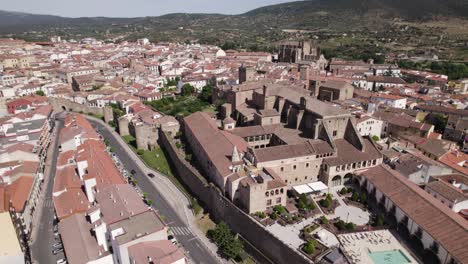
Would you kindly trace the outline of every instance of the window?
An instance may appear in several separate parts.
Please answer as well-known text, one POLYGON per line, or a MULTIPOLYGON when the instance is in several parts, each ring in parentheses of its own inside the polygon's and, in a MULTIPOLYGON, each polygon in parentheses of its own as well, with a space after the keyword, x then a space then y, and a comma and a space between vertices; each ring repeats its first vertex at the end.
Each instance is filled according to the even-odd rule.
POLYGON ((278 203, 276 204, 281 203, 281 197, 277 197, 279 198, 276 198, 276 203, 278 203))
POLYGON ((293 165, 293 170, 296 170, 297 166, 295 165, 293 165))
POLYGON ((335 129, 333 132, 333 137, 336 137, 337 135, 337 131, 335 129))
POLYGON ((306 163, 306 168, 309 168, 309 163, 306 163))
POLYGON ((272 204, 272 200, 270 199, 268 199, 267 202, 267 206, 270 206, 272 204))
POLYGON ((284 172, 284 167, 281 167, 280 170, 282 172, 284 172))

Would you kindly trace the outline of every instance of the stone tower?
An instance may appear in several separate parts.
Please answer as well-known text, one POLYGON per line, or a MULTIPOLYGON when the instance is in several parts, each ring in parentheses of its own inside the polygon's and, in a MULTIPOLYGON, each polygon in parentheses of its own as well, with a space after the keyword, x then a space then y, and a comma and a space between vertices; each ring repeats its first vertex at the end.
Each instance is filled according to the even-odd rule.
POLYGON ((245 82, 249 82, 254 80, 254 72, 255 74, 254 67, 241 65, 239 68, 239 84, 241 84, 245 82))

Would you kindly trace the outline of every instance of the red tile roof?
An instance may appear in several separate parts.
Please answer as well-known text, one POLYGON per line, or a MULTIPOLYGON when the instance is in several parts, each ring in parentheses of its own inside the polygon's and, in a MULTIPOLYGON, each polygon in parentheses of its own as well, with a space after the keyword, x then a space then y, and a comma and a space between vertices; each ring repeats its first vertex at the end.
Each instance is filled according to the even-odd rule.
POLYGON ((149 262, 149 258, 151 258, 151 263, 156 264, 170 264, 175 263, 185 258, 183 251, 169 241, 167 240, 161 240, 159 241, 153 241, 141 242, 133 245, 128 248, 129 254, 131 258, 135 261, 135 264, 146 264, 149 262))
POLYGON ((432 196, 397 172, 383 166, 377 166, 366 171, 361 174, 389 199, 410 218, 415 222, 423 229, 454 257, 458 263, 468 263, 468 222, 432 196))
POLYGON ((69 190, 73 188, 77 188, 80 189, 82 185, 81 181, 78 175, 76 174, 74 166, 70 166, 57 170, 54 180, 53 191, 53 193, 54 193, 66 190, 69 190))
POLYGON ((468 175, 468 154, 464 153, 460 151, 455 150, 453 151, 448 152, 441 157, 439 159, 440 162, 461 173, 468 175))
POLYGON ((82 213, 86 212, 89 208, 90 204, 84 192, 80 189, 71 189, 57 196, 54 196, 53 199, 55 209, 57 216, 60 220, 77 213, 82 213))
POLYGON ((28 199, 29 195, 33 182, 34 178, 26 176, 22 176, 17 180, 7 187, 6 191, 9 202, 11 202, 12 207, 18 212, 23 212, 25 206, 28 199))

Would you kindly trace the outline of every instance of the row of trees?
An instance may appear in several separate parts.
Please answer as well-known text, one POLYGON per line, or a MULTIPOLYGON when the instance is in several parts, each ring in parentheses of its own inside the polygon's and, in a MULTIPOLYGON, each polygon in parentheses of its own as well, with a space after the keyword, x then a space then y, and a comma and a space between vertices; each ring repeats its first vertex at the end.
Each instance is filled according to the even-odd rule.
POLYGON ((450 80, 456 80, 466 78, 468 78, 468 63, 446 62, 430 62, 426 61, 422 62, 416 62, 405 60, 403 60, 398 62, 399 67, 408 69, 421 70, 426 70, 441 74, 447 75, 450 80))

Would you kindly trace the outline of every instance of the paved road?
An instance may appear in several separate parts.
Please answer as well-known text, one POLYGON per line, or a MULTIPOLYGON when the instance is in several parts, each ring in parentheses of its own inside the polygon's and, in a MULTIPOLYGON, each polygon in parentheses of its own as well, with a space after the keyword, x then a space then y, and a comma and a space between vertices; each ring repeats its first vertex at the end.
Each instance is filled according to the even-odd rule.
POLYGON ((63 253, 56 255, 52 255, 52 245, 57 242, 53 230, 54 214, 55 216, 54 206, 52 200, 53 183, 56 170, 56 166, 57 158, 59 153, 58 148, 58 139, 59 132, 63 127, 63 119, 58 118, 56 122, 56 134, 54 140, 50 146, 52 148, 52 152, 48 159, 47 165, 50 167, 49 172, 47 177, 44 182, 45 186, 45 192, 43 196, 44 200, 40 203, 41 209, 40 215, 37 220, 38 228, 35 232, 34 236, 34 240, 30 246, 32 257, 34 263, 56 263, 57 260, 63 258, 63 253))
POLYGON ((134 177, 138 180, 138 185, 142 191, 148 193, 148 198, 154 202, 154 206, 164 218, 166 223, 170 226, 172 231, 177 239, 186 251, 193 262, 206 264, 219 263, 218 259, 210 252, 193 232, 184 219, 180 214, 177 209, 172 206, 171 197, 163 197, 157 190, 152 179, 147 176, 145 169, 138 165, 137 159, 134 160, 130 154, 123 148, 110 130, 99 122, 88 119, 91 123, 105 139, 107 139, 109 143, 113 148, 115 153, 125 168, 129 173, 134 169, 136 173, 134 177))

